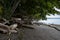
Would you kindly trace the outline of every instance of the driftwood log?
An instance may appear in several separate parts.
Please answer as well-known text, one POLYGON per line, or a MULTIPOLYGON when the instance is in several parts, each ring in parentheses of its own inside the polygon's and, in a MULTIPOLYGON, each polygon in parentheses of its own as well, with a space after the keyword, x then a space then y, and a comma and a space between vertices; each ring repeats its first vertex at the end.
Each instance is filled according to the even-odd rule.
POLYGON ((27 22, 25 21, 20 18, 12 18, 12 22, 13 21, 19 25, 20 28, 21 26, 25 28, 33 29, 35 28, 30 25, 25 23, 27 22))
POLYGON ((18 32, 15 30, 17 27, 18 26, 18 28, 21 27, 21 26, 25 28, 33 29, 34 28, 27 24, 24 24, 25 22, 23 20, 21 20, 21 18, 13 18, 9 21, 5 19, 2 19, 4 22, 0 22, 0 31, 3 31, 3 33, 8 33, 10 30, 11 32, 18 32), (6 25, 6 23, 9 23, 10 25, 8 26, 8 25, 6 25), (12 22, 11 21, 12 21, 12 22), (11 22, 11 23, 10 22, 11 22), (19 25, 19 26, 18 25, 19 25))
POLYGON ((9 31, 10 30, 9 26, 5 25, 1 23, 0 24, 0 31, 4 31, 2 32, 5 33, 9 31))
POLYGON ((10 26, 0 23, 0 31, 2 31, 4 33, 13 32, 17 32, 15 29, 17 28, 17 24, 10 25, 10 26))
POLYGON ((0 23, 4 24, 9 23, 9 21, 3 18, 0 18, 0 23))

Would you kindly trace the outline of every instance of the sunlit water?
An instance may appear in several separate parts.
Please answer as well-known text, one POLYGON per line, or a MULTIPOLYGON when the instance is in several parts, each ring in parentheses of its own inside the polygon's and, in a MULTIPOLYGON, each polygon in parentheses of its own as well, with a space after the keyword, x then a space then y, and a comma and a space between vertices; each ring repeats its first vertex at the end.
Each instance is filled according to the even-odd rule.
POLYGON ((50 18, 49 20, 49 18, 46 20, 39 20, 39 22, 42 22, 48 24, 60 24, 60 18, 50 18))

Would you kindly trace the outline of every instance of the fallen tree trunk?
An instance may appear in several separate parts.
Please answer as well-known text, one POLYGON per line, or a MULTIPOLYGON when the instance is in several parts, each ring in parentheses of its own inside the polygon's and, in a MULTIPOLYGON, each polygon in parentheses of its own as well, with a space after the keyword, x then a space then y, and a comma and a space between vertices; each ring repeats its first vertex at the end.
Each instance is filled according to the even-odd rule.
POLYGON ((9 21, 3 18, 0 18, 0 23, 4 24, 9 23, 9 21))
POLYGON ((28 20, 24 21, 26 20, 22 20, 21 18, 12 18, 12 21, 16 22, 19 26, 18 28, 20 28, 20 26, 24 27, 25 28, 34 29, 34 27, 28 24, 27 23, 29 22, 25 22, 28 20))
POLYGON ((5 25, 1 23, 0 24, 0 31, 4 32, 2 33, 7 33, 9 30, 10 29, 9 26, 5 25))
POLYGON ((18 31, 14 30, 16 29, 18 25, 16 24, 10 25, 10 26, 0 23, 0 31, 4 32, 2 33, 14 32, 16 33, 18 31))
POLYGON ((31 25, 23 24, 21 25, 25 28, 33 29, 35 28, 31 25))

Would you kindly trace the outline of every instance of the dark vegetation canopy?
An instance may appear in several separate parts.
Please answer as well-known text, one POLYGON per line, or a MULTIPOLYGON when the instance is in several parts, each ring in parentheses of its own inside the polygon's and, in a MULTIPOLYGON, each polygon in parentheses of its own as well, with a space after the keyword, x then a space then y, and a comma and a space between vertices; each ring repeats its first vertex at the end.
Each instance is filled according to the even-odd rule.
POLYGON ((0 0, 0 17, 7 19, 9 19, 13 17, 18 17, 23 19, 23 18, 36 19, 46 19, 46 15, 53 14, 57 14, 58 12, 53 8, 55 7, 60 8, 60 0, 0 0))

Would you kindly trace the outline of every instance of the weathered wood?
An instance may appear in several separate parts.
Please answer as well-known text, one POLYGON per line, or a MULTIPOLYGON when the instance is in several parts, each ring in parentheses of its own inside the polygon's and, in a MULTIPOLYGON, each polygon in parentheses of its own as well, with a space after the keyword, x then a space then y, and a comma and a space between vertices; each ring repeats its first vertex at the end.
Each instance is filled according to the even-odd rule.
POLYGON ((10 25, 10 26, 0 23, 0 31, 4 32, 2 33, 14 32, 16 33, 18 31, 14 30, 16 29, 18 25, 16 24, 10 25))
POLYGON ((1 23, 0 24, 0 31, 2 31, 4 33, 8 32, 10 30, 9 26, 5 25, 1 23))
POLYGON ((9 21, 3 18, 0 18, 0 23, 4 24, 9 23, 9 21))
POLYGON ((35 28, 31 25, 22 24, 23 27, 31 29, 33 29, 35 28))
POLYGON ((0 24, 0 28, 7 29, 9 29, 9 26, 5 25, 1 23, 0 24))
POLYGON ((16 24, 12 24, 14 25, 10 25, 10 29, 12 30, 16 29, 18 25, 16 24))
MULTIPOLYGON (((20 18, 12 18, 11 22, 12 21, 15 21, 17 24, 22 26, 26 28, 33 29, 34 29, 32 25, 25 24, 26 21, 25 21, 20 18)), ((20 26, 19 25, 19 27, 20 27, 20 26)))

